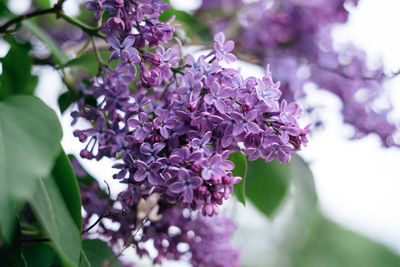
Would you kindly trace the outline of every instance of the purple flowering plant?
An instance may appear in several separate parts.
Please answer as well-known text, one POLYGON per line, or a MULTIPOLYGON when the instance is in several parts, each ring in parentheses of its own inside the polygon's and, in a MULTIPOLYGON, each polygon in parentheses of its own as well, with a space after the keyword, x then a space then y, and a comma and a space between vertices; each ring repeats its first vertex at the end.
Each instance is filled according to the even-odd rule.
MULTIPOLYGON (((104 266, 111 266, 131 246, 139 256, 150 256, 154 263, 186 259, 194 266, 240 266, 240 251, 232 245, 231 239, 235 226, 231 220, 221 215, 221 207, 234 193, 243 204, 247 162, 262 162, 264 167, 274 160, 285 166, 291 159, 291 155, 307 144, 310 125, 300 126, 302 110, 299 104, 283 97, 279 82, 275 82, 268 66, 264 77, 243 77, 240 70, 226 65, 237 61, 234 41, 226 39, 224 32, 217 32, 210 42, 213 49, 198 56, 186 52, 185 43, 176 31, 182 26, 174 21, 175 15, 165 18, 160 17, 171 9, 171 4, 162 0, 94 0, 85 2, 84 7, 91 12, 91 25, 66 15, 63 10, 64 1, 60 0, 51 8, 34 10, 26 15, 17 17, 0 27, 0 32, 12 36, 21 22, 31 17, 51 14, 85 33, 83 48, 70 60, 52 39, 58 36, 36 30, 42 23, 26 26, 36 37, 27 41, 34 43, 39 40, 49 49, 50 55, 48 62, 39 57, 27 63, 44 62, 58 69, 68 90, 65 95, 70 103, 77 102, 70 111, 74 128, 73 134, 82 145, 78 159, 66 156, 60 147, 60 135, 54 144, 49 142, 49 157, 45 173, 38 171, 31 176, 43 177, 52 176, 47 180, 38 179, 31 190, 38 190, 15 196, 15 206, 26 204, 21 212, 21 228, 33 224, 36 231, 21 230, 24 242, 53 242, 51 250, 57 257, 53 260, 67 266, 90 265, 93 243, 105 245, 110 255, 102 260, 104 266), (125 186, 119 193, 107 185, 107 191, 80 166, 81 159, 98 161, 105 157, 114 161, 114 179, 125 186), (96 62, 98 74, 76 72, 75 65, 91 53, 96 62), (151 240, 158 255, 151 256, 151 250, 145 246, 151 240), (67 225, 71 230, 59 229, 59 225, 67 225), (108 60, 102 60, 106 53, 108 60), (115 199, 110 193, 117 193, 115 199), (45 229, 35 227, 36 223, 45 229), (181 249, 183 243, 188 249, 181 249), (32 237, 37 231, 38 238, 32 237)), ((0 233, 7 232, 9 226, 0 219, 0 233)), ((41 144, 50 137, 38 135, 37 140, 41 144)), ((28 144, 26 150, 39 150, 28 144)), ((58 132, 49 128, 48 133, 58 132)))

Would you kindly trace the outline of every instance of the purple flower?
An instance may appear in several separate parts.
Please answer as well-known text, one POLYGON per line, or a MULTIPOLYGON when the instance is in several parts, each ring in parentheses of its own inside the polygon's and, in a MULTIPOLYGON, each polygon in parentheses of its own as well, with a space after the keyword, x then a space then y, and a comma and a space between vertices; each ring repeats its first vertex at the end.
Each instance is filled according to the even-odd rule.
POLYGON ((217 60, 221 61, 224 60, 228 63, 236 61, 236 58, 234 54, 230 53, 234 49, 235 45, 235 43, 231 40, 225 42, 225 36, 223 32, 220 32, 214 35, 214 52, 215 50, 217 60))
POLYGON ((225 173, 224 163, 220 155, 216 155, 209 159, 204 159, 201 164, 203 168, 201 172, 202 176, 202 178, 206 180, 210 180, 212 178, 216 179, 214 180, 219 180, 225 173))
POLYGON ((171 163, 175 164, 190 165, 194 162, 198 161, 202 158, 203 154, 201 151, 190 152, 190 150, 188 147, 184 147, 173 151, 169 159, 171 163))
POLYGON ((128 126, 134 128, 135 128, 133 135, 136 140, 143 141, 148 135, 152 130, 152 124, 148 122, 147 123, 148 117, 147 113, 141 112, 138 115, 138 119, 130 118, 127 122, 128 126))
POLYGON ((213 151, 212 147, 207 144, 211 141, 210 140, 213 132, 209 131, 202 137, 202 139, 195 138, 191 141, 191 145, 194 150, 202 152, 209 156, 210 155, 211 155, 213 151))
POLYGON ((120 41, 114 36, 111 36, 107 38, 107 41, 111 46, 114 50, 109 59, 110 62, 119 58, 120 58, 123 51, 126 52, 128 57, 133 58, 137 57, 137 50, 131 46, 135 43, 135 37, 131 36, 126 37, 122 43, 121 45, 120 41))
POLYGON ((178 121, 170 117, 170 115, 169 111, 165 110, 161 110, 163 111, 159 111, 158 115, 159 115, 154 121, 154 127, 155 129, 159 129, 162 136, 166 139, 170 138, 169 137, 169 129, 173 129, 178 125, 178 121))
POLYGON ((254 133, 258 133, 260 130, 259 126, 255 123, 252 121, 256 119, 257 115, 257 110, 251 110, 244 116, 237 112, 232 112, 231 117, 235 120, 237 124, 234 126, 232 134, 235 136, 239 135, 245 131, 247 130, 249 132, 254 133))
POLYGON ((210 93, 205 95, 204 100, 207 104, 212 105, 214 105, 219 112, 223 114, 225 114, 226 110, 225 100, 233 95, 233 91, 230 89, 225 89, 221 90, 219 84, 215 82, 212 82, 210 86, 210 93))
POLYGON ((160 182, 161 177, 159 175, 159 171, 161 167, 161 163, 157 162, 153 162, 149 164, 146 164, 145 162, 138 160, 136 160, 136 164, 138 168, 133 177, 135 181, 140 182, 142 182, 147 178, 150 184, 154 185, 158 185, 160 182))
POLYGON ((165 143, 156 143, 152 146, 151 144, 147 143, 143 143, 140 147, 140 152, 144 155, 148 156, 148 161, 152 161, 156 159, 157 159, 157 154, 159 154, 161 150, 165 147, 165 143))
POLYGON ((293 102, 288 105, 286 101, 287 100, 282 100, 280 109, 281 113, 280 114, 280 118, 283 123, 296 123, 297 119, 301 115, 302 111, 300 107, 297 103, 293 102))
POLYGON ((278 106, 278 101, 282 94, 280 90, 279 89, 278 90, 279 86, 275 88, 267 85, 261 80, 259 80, 257 86, 257 94, 260 99, 263 100, 268 107, 274 108, 278 106))
POLYGON ((180 169, 178 173, 178 181, 172 184, 168 187, 168 190, 174 193, 183 193, 183 197, 186 203, 190 204, 193 200, 193 190, 198 188, 202 183, 202 179, 200 177, 196 176, 183 169, 180 169))
POLYGON ((89 10, 95 11, 94 12, 94 18, 97 20, 99 20, 101 16, 101 14, 103 10, 102 1, 96 0, 98 1, 90 1, 86 2, 84 6, 89 10))
POLYGON ((124 72, 128 70, 129 74, 133 79, 136 75, 136 68, 135 64, 139 64, 141 60, 138 54, 138 52, 135 48, 131 48, 134 49, 129 53, 125 51, 121 51, 121 62, 117 63, 116 70, 120 72, 124 72))
POLYGON ((182 82, 184 83, 180 86, 180 87, 176 89, 176 93, 179 94, 183 95, 187 95, 187 99, 190 101, 197 99, 203 86, 200 80, 201 79, 196 79, 194 75, 189 71, 185 72, 182 82))
POLYGON ((289 141, 289 136, 299 136, 301 133, 301 129, 298 127, 294 125, 285 125, 279 128, 279 133, 280 131, 282 143, 287 144, 289 141))
POLYGON ((275 156, 279 162, 284 163, 289 162, 290 160, 292 148, 291 147, 287 145, 274 143, 270 145, 266 148, 262 149, 262 154, 266 162, 272 161, 275 156))

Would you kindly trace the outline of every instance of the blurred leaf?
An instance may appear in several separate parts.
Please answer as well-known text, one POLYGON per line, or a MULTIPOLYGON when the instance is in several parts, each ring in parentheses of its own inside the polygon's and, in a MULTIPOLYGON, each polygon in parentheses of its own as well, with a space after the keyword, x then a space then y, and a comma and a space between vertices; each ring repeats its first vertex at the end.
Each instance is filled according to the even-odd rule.
POLYGON ((28 96, 14 96, 0 103, 0 215, 0 225, 4 236, 8 241, 13 230, 13 219, 12 215, 18 201, 28 198, 34 193, 36 181, 40 177, 47 177, 60 150, 59 143, 63 134, 56 113, 37 98, 28 96))
POLYGON ((54 266, 53 262, 56 257, 56 253, 51 245, 47 243, 36 243, 38 244, 34 244, 23 250, 23 254, 28 267, 47 267, 54 266))
POLYGON ((49 0, 33 0, 33 2, 37 8, 44 9, 50 8, 51 6, 51 4, 49 0))
MULTIPOLYGON (((86 53, 79 57, 73 59, 69 61, 65 64, 65 67, 77 67, 82 69, 87 73, 93 76, 97 75, 99 70, 99 63, 97 59, 96 55, 94 51, 91 51, 86 53)), ((107 62, 109 57, 111 54, 111 52, 105 51, 101 51, 100 54, 103 60, 103 61, 107 62)), ((116 61, 115 61, 110 64, 114 69, 116 65, 116 61)))
POLYGON ((66 203, 54 177, 50 177, 46 180, 39 178, 36 192, 29 202, 32 206, 35 213, 54 244, 56 250, 62 261, 64 266, 77 266, 79 263, 81 247, 81 234, 72 217, 69 211, 66 203))
POLYGON ((305 245, 293 256, 293 267, 335 267, 339 266, 348 267, 358 266, 367 267, 395 267, 400 266, 400 256, 395 253, 386 247, 361 235, 345 229, 320 215, 319 214, 310 229, 305 245))
POLYGON ((63 150, 57 159, 56 158, 55 166, 52 172, 52 174, 58 186, 69 211, 77 227, 81 232, 82 226, 81 206, 82 206, 80 193, 76 176, 73 169, 69 159, 63 150))
POLYGON ((233 175, 234 176, 238 176, 242 177, 242 181, 239 183, 234 185, 234 193, 238 200, 245 205, 246 194, 245 193, 245 188, 247 173, 247 159, 246 157, 243 153, 239 152, 235 152, 231 154, 230 155, 228 159, 234 163, 235 167, 232 171, 233 175))
POLYGON ((57 64, 61 65, 62 66, 68 62, 68 57, 63 53, 59 47, 50 36, 33 22, 28 20, 24 20, 26 21, 23 21, 23 25, 38 39, 46 46, 52 55, 57 64))
POLYGON ((32 75, 31 69, 32 65, 32 60, 29 55, 29 51, 31 50, 31 45, 28 43, 20 43, 11 38, 5 38, 11 47, 7 54, 2 60, 2 65, 3 71, 0 77, 0 100, 16 94, 21 94, 32 95, 36 87, 38 82, 38 78, 36 75, 32 75))
POLYGON ((202 42, 207 43, 211 42, 212 38, 209 30, 207 26, 198 20, 192 15, 186 12, 181 10, 177 10, 173 8, 164 11, 160 16, 159 21, 163 22, 167 21, 171 16, 176 15, 174 22, 178 24, 182 24, 182 26, 186 31, 187 34, 192 38, 199 38, 202 42))
POLYGON ((59 108, 61 113, 64 113, 72 103, 72 100, 71 95, 69 91, 62 93, 58 98, 58 102, 59 108))
POLYGON ((101 240, 93 239, 87 239, 82 241, 82 247, 83 250, 82 255, 82 260, 80 266, 83 267, 98 266, 102 266, 108 262, 113 261, 111 265, 106 265, 112 267, 122 267, 122 265, 118 259, 114 259, 115 255, 111 249, 107 244, 107 243, 101 240))
POLYGON ((266 163, 262 158, 255 161, 249 162, 248 167, 247 178, 245 187, 246 191, 246 195, 253 204, 268 217, 273 216, 275 212, 283 201, 290 186, 291 181, 301 186, 301 190, 307 190, 308 203, 316 203, 317 200, 316 195, 314 190, 313 177, 308 165, 301 157, 293 153, 290 163, 279 163, 276 159, 268 163, 266 163), (301 181, 301 183, 297 183, 297 181, 301 181))
POLYGON ((13 234, 12 242, 10 244, 2 243, 0 239, 0 257, 2 266, 18 267, 23 266, 27 266, 21 257, 21 230, 19 225, 18 223, 16 228, 15 226, 14 236, 13 234))
POLYGON ((248 167, 248 172, 246 186, 246 195, 255 206, 268 217, 271 217, 280 205, 285 196, 289 186, 291 175, 290 166, 288 163, 284 164, 280 163, 276 160, 266 163, 264 159, 257 159, 259 160, 249 162, 248 167))

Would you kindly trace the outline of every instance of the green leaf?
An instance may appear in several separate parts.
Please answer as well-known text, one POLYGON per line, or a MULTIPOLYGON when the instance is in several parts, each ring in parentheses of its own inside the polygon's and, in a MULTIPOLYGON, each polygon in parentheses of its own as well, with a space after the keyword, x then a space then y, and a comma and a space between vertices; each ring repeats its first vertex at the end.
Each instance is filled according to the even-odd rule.
POLYGON ((259 160, 249 162, 246 186, 246 195, 255 206, 268 217, 272 216, 279 206, 284 198, 288 189, 291 176, 290 165, 280 163, 276 160, 266 163, 264 159, 257 159, 259 160))
POLYGON ((64 266, 77 266, 79 263, 81 248, 81 234, 69 211, 68 207, 66 203, 54 177, 50 177, 47 179, 39 179, 36 191, 34 195, 29 201, 36 215, 51 239, 58 254, 62 261, 64 266))
POLYGON ((159 20, 163 22, 167 21, 171 16, 175 15, 176 17, 174 21, 175 22, 182 25, 188 35, 193 39, 197 38, 201 40, 202 42, 207 43, 211 42, 212 38, 209 30, 207 26, 199 21, 196 17, 186 12, 181 10, 177 10, 173 8, 164 11, 160 16, 159 20))
POLYGON ((301 190, 305 190, 309 193, 307 197, 309 198, 308 202, 316 203, 317 199, 314 191, 313 177, 308 165, 300 156, 293 154, 290 163, 280 163, 276 160, 266 163, 262 158, 255 161, 249 162, 248 169, 246 187, 245 185, 246 195, 255 206, 268 217, 272 217, 282 203, 289 189, 291 181, 296 182, 294 179, 303 181, 301 186, 301 190))
POLYGON ((53 177, 54 177, 60 191, 70 213, 77 227, 81 232, 82 226, 81 206, 82 206, 80 193, 76 176, 73 169, 69 159, 63 150, 57 159, 56 158, 55 166, 52 172, 53 177))
POLYGON ((400 256, 386 247, 361 235, 345 229, 320 215, 317 215, 315 221, 311 226, 304 245, 293 255, 292 259, 294 267, 326 267, 349 266, 376 267, 395 267, 400 266, 400 256))
POLYGON ((51 4, 49 0, 33 0, 33 4, 34 3, 36 7, 43 9, 46 9, 51 7, 51 4))
POLYGON ((92 267, 102 266, 106 263, 112 261, 111 267, 122 267, 122 265, 117 258, 116 260, 114 254, 110 247, 104 241, 95 239, 87 239, 82 241, 82 258, 81 262, 80 267, 87 267, 94 266, 92 267))
POLYGON ((68 62, 68 57, 63 53, 59 47, 49 35, 34 23, 32 21, 26 20, 24 22, 23 20, 23 25, 37 38, 46 46, 52 55, 55 61, 61 66, 62 66, 68 62))
POLYGON ((5 38, 9 43, 11 47, 9 51, 6 56, 2 60, 2 65, 3 71, 0 77, 0 100, 8 97, 15 94, 19 94, 32 95, 36 87, 38 82, 38 78, 36 75, 32 75, 31 70, 32 64, 32 60, 29 55, 29 51, 31 50, 31 45, 28 43, 17 43, 14 39, 10 38, 5 38))
POLYGON ((61 113, 64 113, 72 103, 72 100, 71 95, 69 91, 68 91, 66 92, 65 92, 59 96, 58 101, 59 108, 61 113))
MULTIPOLYGON (((87 73, 93 76, 97 75, 99 70, 99 62, 94 51, 83 54, 82 56, 73 59, 69 61, 65 64, 65 67, 77 67, 82 69, 87 73)), ((106 59, 105 62, 107 62, 109 57, 111 54, 111 52, 105 51, 101 51, 100 53, 102 60, 106 59)), ((114 69, 116 65, 116 60, 111 65, 114 69)))
POLYGON ((234 163, 235 167, 232 171, 234 177, 235 176, 240 176, 243 180, 239 183, 234 185, 234 193, 238 200, 245 205, 246 196, 245 192, 245 188, 247 173, 247 159, 245 155, 243 153, 239 152, 235 152, 231 154, 230 155, 228 159, 234 163))
POLYGON ((14 233, 12 241, 10 244, 4 243, 0 240, 0 257, 2 266, 18 267, 22 266, 26 266, 22 258, 21 257, 21 232, 19 224, 18 223, 14 233))
POLYGON ((23 254, 28 267, 48 267, 53 266, 53 262, 56 257, 56 253, 54 249, 50 244, 46 243, 36 243, 38 244, 34 244, 23 250, 23 254))
POLYGON ((38 98, 29 96, 18 96, 9 98, 5 101, 0 103, 0 215, 0 225, 4 238, 9 239, 13 231, 13 212, 19 202, 29 197, 34 193, 36 182, 39 177, 47 177, 52 169, 54 160, 59 154, 60 148, 59 143, 62 136, 61 126, 54 111, 47 106, 38 98))

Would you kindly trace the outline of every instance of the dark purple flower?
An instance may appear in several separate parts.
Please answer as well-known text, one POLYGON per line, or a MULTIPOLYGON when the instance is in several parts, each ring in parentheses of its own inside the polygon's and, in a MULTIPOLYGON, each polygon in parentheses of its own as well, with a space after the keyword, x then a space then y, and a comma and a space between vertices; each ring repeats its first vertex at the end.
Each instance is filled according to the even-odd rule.
POLYGON ((140 112, 138 115, 138 119, 130 118, 127 122, 128 126, 134 128, 133 136, 134 136, 136 140, 142 141, 151 133, 152 129, 152 124, 146 120, 148 120, 148 116, 145 112, 140 112))
POLYGON ((194 175, 183 169, 180 169, 178 173, 178 181, 172 184, 168 187, 168 190, 176 194, 183 193, 183 197, 186 203, 190 204, 193 200, 193 190, 198 188, 202 183, 202 179, 199 177, 194 175))
POLYGON ((159 174, 160 169, 162 165, 158 162, 153 162, 149 164, 146 164, 145 162, 138 160, 136 160, 136 164, 138 168, 133 177, 135 181, 140 182, 145 181, 146 177, 150 184, 154 185, 158 185, 159 184, 161 179, 162 179, 159 174))
POLYGON ((121 51, 121 60, 122 61, 117 64, 116 69, 117 71, 122 72, 128 71, 131 77, 134 78, 136 75, 136 64, 140 63, 141 60, 136 49, 132 48, 133 50, 129 53, 125 51, 121 51))

